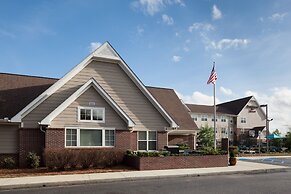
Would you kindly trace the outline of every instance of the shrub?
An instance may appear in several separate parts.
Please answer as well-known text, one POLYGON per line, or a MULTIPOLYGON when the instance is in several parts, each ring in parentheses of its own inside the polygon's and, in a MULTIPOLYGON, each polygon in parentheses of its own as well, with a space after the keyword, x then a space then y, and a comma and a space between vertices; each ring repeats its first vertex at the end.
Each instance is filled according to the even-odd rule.
POLYGON ((28 168, 38 168, 40 164, 40 155, 39 157, 36 153, 30 152, 29 152, 26 159, 27 161, 28 168))
POLYGON ((218 155, 227 154, 227 152, 219 149, 216 149, 216 150, 212 147, 205 147, 201 150, 201 154, 204 155, 218 155))
POLYGON ((237 156, 239 152, 238 151, 238 147, 236 146, 230 146, 229 149, 229 153, 233 152, 235 157, 236 156, 237 156))
POLYGON ((125 153, 124 151, 115 149, 46 149, 44 153, 44 157, 46 166, 51 169, 56 169, 60 170, 69 169, 73 169, 79 166, 83 168, 98 167, 102 167, 111 166, 117 164, 122 163, 125 153))
POLYGON ((190 147, 186 144, 177 144, 178 147, 179 145, 179 150, 183 150, 190 149, 190 147))
POLYGON ((11 157, 8 157, 4 158, 2 162, 0 164, 1 167, 10 169, 14 168, 16 164, 14 159, 11 157))

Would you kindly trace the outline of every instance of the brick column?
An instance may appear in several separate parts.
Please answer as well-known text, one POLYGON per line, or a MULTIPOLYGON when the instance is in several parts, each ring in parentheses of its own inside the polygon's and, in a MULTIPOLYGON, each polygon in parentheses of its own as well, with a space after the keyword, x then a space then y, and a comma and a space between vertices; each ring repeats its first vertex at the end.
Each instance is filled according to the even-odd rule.
POLYGON ((19 166, 23 168, 24 167, 26 167, 26 159, 28 152, 34 152, 42 158, 42 153, 44 148, 45 142, 45 136, 44 132, 40 131, 40 129, 38 128, 20 128, 19 131, 19 166))

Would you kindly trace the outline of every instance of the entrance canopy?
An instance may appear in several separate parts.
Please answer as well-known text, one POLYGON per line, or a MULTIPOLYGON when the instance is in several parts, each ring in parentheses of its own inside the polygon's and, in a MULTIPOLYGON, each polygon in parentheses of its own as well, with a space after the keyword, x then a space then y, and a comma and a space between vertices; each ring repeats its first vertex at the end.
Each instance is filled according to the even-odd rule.
POLYGON ((270 139, 277 139, 284 138, 279 135, 273 134, 270 135, 265 138, 270 139))

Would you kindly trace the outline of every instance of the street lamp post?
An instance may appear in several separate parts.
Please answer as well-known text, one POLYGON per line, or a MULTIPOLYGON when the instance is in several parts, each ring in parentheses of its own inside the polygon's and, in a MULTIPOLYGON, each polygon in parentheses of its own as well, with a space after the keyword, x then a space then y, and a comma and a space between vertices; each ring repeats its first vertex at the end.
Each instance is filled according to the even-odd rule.
POLYGON ((269 152, 269 138, 268 140, 269 132, 269 122, 273 120, 274 119, 269 119, 268 116, 268 104, 263 104, 265 105, 260 105, 260 107, 265 107, 266 109, 266 136, 267 148, 267 152, 269 152))

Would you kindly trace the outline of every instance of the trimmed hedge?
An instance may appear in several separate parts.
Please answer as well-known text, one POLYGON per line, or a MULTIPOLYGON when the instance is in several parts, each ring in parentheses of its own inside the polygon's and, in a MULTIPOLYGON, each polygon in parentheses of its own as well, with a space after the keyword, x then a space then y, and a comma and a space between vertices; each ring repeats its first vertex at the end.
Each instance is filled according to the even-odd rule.
POLYGON ((44 154, 45 165, 50 169, 62 170, 66 169, 85 168, 95 167, 98 168, 102 168, 122 163, 125 155, 125 151, 117 149, 45 149, 44 154))

